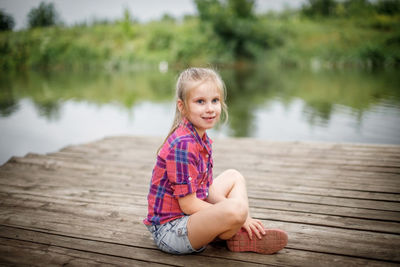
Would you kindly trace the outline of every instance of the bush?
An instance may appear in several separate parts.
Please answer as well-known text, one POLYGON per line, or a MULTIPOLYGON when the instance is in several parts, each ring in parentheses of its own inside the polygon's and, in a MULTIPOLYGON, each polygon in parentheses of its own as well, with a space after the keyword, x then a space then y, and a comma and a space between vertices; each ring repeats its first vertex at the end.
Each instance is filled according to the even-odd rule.
POLYGON ((393 15, 400 14, 400 1, 398 0, 381 0, 376 3, 376 10, 380 13, 389 15, 393 15))
POLYGON ((369 16, 371 15, 373 11, 373 7, 371 3, 367 0, 346 0, 343 4, 345 11, 346 15, 349 16, 355 16, 362 17, 369 16))
POLYGON ((30 28, 41 27, 46 27, 55 25, 59 22, 58 13, 57 13, 53 3, 47 3, 41 2, 38 8, 32 8, 28 14, 28 23, 30 28))
POLYGON ((337 4, 335 0, 308 0, 306 4, 302 6, 302 11, 304 15, 311 17, 319 16, 328 17, 334 15, 337 4))
POLYGON ((231 50, 234 58, 238 59, 245 58, 255 58, 254 48, 265 48, 269 45, 266 43, 267 35, 265 31, 259 28, 259 21, 254 12, 255 0, 230 0, 226 1, 218 0, 195 0, 200 19, 202 21, 203 27, 210 27, 215 35, 227 49, 231 50))
POLYGON ((0 11, 0 31, 5 31, 12 30, 15 24, 13 17, 7 14, 1 10, 0 11))

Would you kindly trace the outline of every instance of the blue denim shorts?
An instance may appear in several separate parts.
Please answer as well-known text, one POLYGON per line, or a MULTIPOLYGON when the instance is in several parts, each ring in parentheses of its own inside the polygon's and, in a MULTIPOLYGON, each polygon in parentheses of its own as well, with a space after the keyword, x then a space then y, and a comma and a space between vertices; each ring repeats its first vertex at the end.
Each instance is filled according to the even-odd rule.
POLYGON ((161 225, 154 225, 146 226, 152 235, 155 242, 158 248, 163 251, 168 253, 175 254, 186 254, 202 252, 205 248, 204 246, 198 250, 193 249, 188 238, 187 223, 190 216, 185 216, 161 225))

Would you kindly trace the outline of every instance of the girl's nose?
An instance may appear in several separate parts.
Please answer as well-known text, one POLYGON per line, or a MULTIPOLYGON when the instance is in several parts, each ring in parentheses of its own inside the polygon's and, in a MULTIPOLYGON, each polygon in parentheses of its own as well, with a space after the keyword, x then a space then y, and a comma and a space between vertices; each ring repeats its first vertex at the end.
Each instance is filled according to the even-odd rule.
POLYGON ((206 111, 209 112, 213 112, 213 107, 212 103, 208 103, 206 106, 206 111))

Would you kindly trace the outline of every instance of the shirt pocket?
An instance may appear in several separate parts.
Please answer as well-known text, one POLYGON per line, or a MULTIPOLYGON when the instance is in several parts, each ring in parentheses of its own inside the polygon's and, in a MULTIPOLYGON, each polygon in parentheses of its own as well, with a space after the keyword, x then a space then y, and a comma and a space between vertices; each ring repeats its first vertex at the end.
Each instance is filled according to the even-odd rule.
POLYGON ((203 187, 201 185, 207 180, 208 172, 208 166, 207 162, 206 162, 202 159, 199 160, 198 171, 198 176, 197 183, 199 187, 203 187))

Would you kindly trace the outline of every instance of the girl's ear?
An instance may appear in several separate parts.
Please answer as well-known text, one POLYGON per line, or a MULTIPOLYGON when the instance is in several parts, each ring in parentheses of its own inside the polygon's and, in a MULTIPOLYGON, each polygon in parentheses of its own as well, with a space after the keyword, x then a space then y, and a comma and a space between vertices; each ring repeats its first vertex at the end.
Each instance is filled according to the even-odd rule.
POLYGON ((184 102, 180 99, 177 100, 177 105, 178 109, 183 116, 184 114, 184 102))

